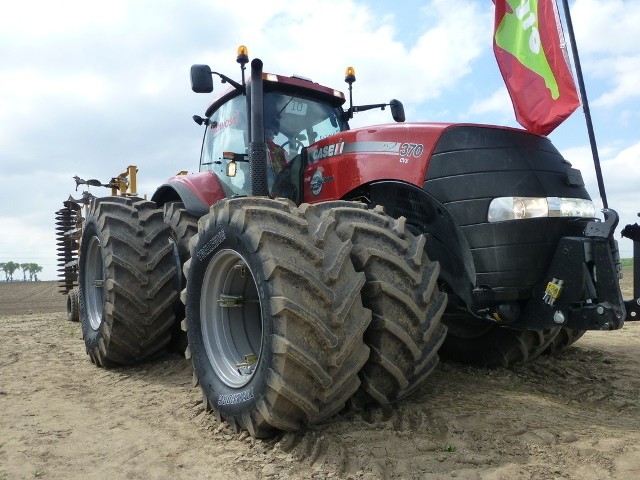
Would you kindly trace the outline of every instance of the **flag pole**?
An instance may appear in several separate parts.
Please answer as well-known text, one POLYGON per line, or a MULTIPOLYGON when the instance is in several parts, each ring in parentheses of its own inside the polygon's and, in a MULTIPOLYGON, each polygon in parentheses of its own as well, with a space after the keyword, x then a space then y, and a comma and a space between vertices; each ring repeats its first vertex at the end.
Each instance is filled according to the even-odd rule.
POLYGON ((603 178, 600 162, 592 121, 585 87, 576 43, 569 9, 568 0, 562 0, 572 51, 578 82, 579 89, 582 101, 587 127, 595 168, 597 181, 600 195, 603 204, 603 208, 607 209, 608 205, 603 178))

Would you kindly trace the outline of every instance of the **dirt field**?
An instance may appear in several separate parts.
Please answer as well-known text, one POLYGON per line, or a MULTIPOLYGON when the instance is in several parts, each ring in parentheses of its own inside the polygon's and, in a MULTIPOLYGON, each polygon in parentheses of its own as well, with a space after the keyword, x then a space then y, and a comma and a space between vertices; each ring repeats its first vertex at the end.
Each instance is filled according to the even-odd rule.
MULTIPOLYGON (((79 325, 66 321, 65 298, 57 293, 53 282, 0 284, 0 480, 29 479, 253 479, 257 478, 414 479, 640 479, 640 323, 630 323, 618 332, 591 332, 568 350, 510 370, 490 370, 441 364, 426 386, 393 408, 337 416, 329 422, 297 434, 287 434, 269 441, 256 441, 244 434, 235 434, 203 411, 198 389, 192 388, 189 362, 179 356, 168 356, 138 367, 103 370, 92 365, 86 355, 79 325)), ((627 281, 625 299, 632 295, 627 281)))

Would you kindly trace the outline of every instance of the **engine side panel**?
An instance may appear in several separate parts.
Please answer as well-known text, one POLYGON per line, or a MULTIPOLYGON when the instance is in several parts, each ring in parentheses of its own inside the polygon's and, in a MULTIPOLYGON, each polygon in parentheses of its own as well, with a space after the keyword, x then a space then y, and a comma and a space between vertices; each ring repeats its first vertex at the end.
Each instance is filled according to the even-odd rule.
POLYGON ((342 198, 349 192, 364 184, 380 180, 396 180, 421 187, 423 182, 432 150, 448 124, 413 123, 375 126, 347 131, 325 138, 308 147, 306 154, 306 166, 303 176, 303 198, 305 202, 313 203, 342 198))
POLYGON ((434 149, 425 178, 424 189, 444 204, 460 226, 467 239, 475 265, 478 286, 497 287, 531 287, 540 281, 547 269, 559 239, 564 236, 581 235, 587 221, 564 218, 543 218, 490 223, 487 219, 488 207, 493 198, 511 196, 546 197, 551 196, 590 199, 586 189, 575 180, 576 172, 563 158, 547 138, 516 130, 473 126, 458 126, 447 129, 434 149))

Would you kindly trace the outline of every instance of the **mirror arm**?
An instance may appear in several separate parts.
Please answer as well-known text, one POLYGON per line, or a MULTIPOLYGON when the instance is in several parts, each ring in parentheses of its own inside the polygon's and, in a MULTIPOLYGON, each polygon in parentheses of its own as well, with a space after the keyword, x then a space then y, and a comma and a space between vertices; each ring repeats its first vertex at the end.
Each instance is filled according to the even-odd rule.
POLYGON ((210 73, 217 75, 221 78, 223 84, 224 83, 228 83, 238 90, 244 93, 246 93, 246 87, 242 85, 233 80, 227 76, 218 72, 211 71, 213 72, 210 73))
POLYGON ((385 107, 391 104, 386 103, 383 103, 381 104, 374 104, 358 106, 353 106, 352 108, 354 113, 357 112, 361 112, 373 109, 380 108, 381 110, 385 110, 385 107))
POLYGON ((376 104, 357 106, 352 106, 344 112, 344 116, 347 121, 353 118, 354 113, 358 112, 362 112, 373 109, 378 108, 384 111, 386 106, 391 105, 387 103, 388 104, 376 104))

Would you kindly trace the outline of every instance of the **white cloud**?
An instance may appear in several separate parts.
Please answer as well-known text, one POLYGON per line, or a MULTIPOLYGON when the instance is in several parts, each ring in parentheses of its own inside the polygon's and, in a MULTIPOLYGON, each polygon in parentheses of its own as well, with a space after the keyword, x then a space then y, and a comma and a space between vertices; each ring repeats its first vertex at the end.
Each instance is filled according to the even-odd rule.
POLYGON ((592 104, 593 106, 611 108, 624 104, 634 97, 640 97, 640 55, 634 56, 625 56, 604 60, 598 63, 599 76, 603 77, 611 81, 614 85, 613 89, 608 91, 596 98, 592 104))
MULTIPOLYGON (((608 206, 616 211, 620 217, 616 238, 620 244, 620 249, 623 257, 632 257, 632 241, 620 238, 620 231, 626 225, 639 222, 637 215, 640 211, 640 191, 637 184, 640 179, 640 141, 621 150, 613 147, 600 148, 599 153, 608 206)), ((562 150, 562 155, 571 162, 574 167, 581 170, 586 187, 598 209, 602 209, 602 204, 597 183, 591 148, 587 146, 582 146, 562 150)))
POLYGON ((126 12, 126 0, 113 0, 103 3, 88 2, 84 0, 58 0, 54 1, 3 2, 2 11, 0 18, 0 31, 18 38, 42 41, 53 35, 67 34, 71 31, 91 32, 94 28, 113 25, 122 21, 126 12))
POLYGON ((436 97, 445 89, 449 89, 461 78, 471 72, 471 65, 482 53, 490 48, 493 24, 491 11, 475 3, 455 1, 434 0, 431 6, 432 15, 438 20, 434 25, 427 25, 426 31, 419 39, 416 46, 411 50, 411 57, 414 62, 415 78, 425 79, 415 93, 418 101, 436 97))
POLYGON ((637 52, 640 41, 640 3, 636 0, 576 0, 571 10, 578 49, 581 56, 581 63, 586 74, 592 73, 611 85, 608 89, 592 102, 595 107, 615 108, 632 98, 640 96, 640 56, 637 52))
POLYGON ((605 157, 603 165, 603 175, 605 175, 608 183, 616 194, 636 196, 637 204, 636 208, 640 211, 640 190, 637 185, 627 180, 631 179, 640 179, 640 142, 625 148, 609 158, 605 157))
POLYGON ((576 0, 570 8, 572 21, 574 27, 577 43, 580 53, 590 54, 597 53, 615 56, 636 53, 640 39, 640 3, 636 0, 576 0))
POLYGON ((490 96, 484 99, 474 101, 471 106, 467 114, 470 116, 481 116, 488 113, 496 113, 502 115, 508 115, 513 116, 513 108, 511 99, 506 88, 499 88, 490 96))

